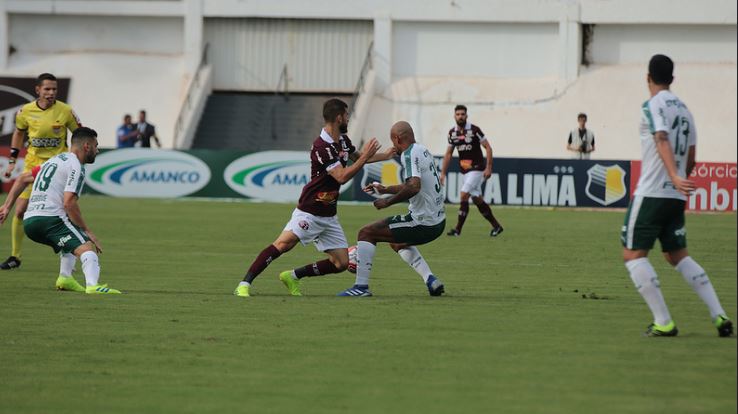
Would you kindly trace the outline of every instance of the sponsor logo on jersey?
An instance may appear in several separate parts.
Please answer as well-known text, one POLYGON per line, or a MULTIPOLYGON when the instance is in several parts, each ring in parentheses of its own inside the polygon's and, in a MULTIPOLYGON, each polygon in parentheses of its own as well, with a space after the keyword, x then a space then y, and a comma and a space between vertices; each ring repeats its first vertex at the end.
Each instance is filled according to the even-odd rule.
POLYGON ((303 187, 310 182, 310 153, 297 151, 267 151, 247 155, 236 159, 227 166, 224 172, 224 180, 231 189, 244 196, 270 201, 295 202, 299 199, 303 187))
POLYGON ((617 164, 608 166, 604 166, 599 164, 596 164, 587 170, 588 180, 585 188, 585 192, 588 197, 593 200, 604 206, 610 205, 620 200, 625 197, 627 192, 625 184, 625 179, 626 171, 617 164))
POLYGON ((191 194, 203 188, 210 181, 211 175, 209 167, 202 160, 183 152, 168 150, 157 150, 136 148, 118 150, 102 153, 98 156, 94 164, 87 165, 89 179, 88 183, 95 191, 114 196, 145 197, 178 197, 191 194))

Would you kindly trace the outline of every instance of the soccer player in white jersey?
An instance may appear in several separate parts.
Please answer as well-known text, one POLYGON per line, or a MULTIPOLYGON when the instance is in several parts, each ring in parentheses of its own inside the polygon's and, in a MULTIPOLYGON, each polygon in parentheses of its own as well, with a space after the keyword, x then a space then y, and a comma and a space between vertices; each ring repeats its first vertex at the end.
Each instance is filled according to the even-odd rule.
POLYGON ((390 131, 390 135, 394 148, 400 156, 404 169, 404 184, 386 187, 378 183, 373 183, 365 187, 364 191, 382 194, 392 194, 391 198, 378 198, 373 204, 378 210, 409 199, 409 214, 389 217, 366 225, 358 232, 357 255, 357 272, 355 285, 337 295, 342 296, 364 297, 373 295, 369 289, 369 279, 377 242, 387 242, 422 278, 431 296, 439 296, 444 293, 444 286, 440 280, 433 275, 426 261, 415 246, 431 242, 442 234, 445 226, 444 196, 438 173, 432 156, 426 148, 416 142, 412 128, 407 122, 401 121, 394 124, 390 131))
POLYGON ((684 211, 686 198, 695 188, 695 184, 687 178, 695 166, 696 146, 696 132, 694 119, 684 103, 669 90, 673 79, 673 62, 668 56, 654 55, 649 62, 647 81, 651 98, 642 105, 640 130, 642 161, 641 175, 625 218, 621 236, 625 265, 637 289, 653 313, 654 320, 645 333, 648 336, 677 336, 678 330, 670 314, 661 291, 658 277, 647 256, 658 237, 665 259, 682 274, 685 280, 705 303, 709 309, 713 323, 722 338, 733 334, 732 322, 727 317, 704 269, 689 256, 687 249, 684 211))
POLYGON ((99 284, 100 267, 97 254, 102 252, 99 241, 89 228, 83 218, 77 201, 84 184, 85 174, 84 164, 93 163, 98 152, 97 132, 89 128, 79 127, 72 134, 70 151, 54 156, 40 166, 21 175, 13 186, 4 204, 0 209, 0 223, 4 222, 12 206, 28 184, 33 183, 29 204, 23 219, 24 232, 32 241, 50 246, 61 257, 60 274, 56 282, 56 289, 97 294, 118 294, 122 292, 99 284), (87 286, 83 288, 72 276, 77 257, 80 259, 87 286))

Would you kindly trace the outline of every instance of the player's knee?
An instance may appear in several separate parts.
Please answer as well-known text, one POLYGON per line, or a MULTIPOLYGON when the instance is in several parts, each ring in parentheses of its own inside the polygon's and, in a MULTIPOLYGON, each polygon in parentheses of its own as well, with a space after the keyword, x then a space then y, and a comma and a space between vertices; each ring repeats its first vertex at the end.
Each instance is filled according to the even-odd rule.
POLYGON ((336 258, 334 257, 330 259, 332 264, 334 265, 337 270, 337 271, 341 272, 347 270, 349 262, 348 257, 343 258, 345 257, 336 258))
POLYGON ((372 241, 373 239, 373 232, 370 226, 363 226, 359 231, 357 238, 358 241, 372 241))
POLYGON ((486 204, 481 196, 473 196, 472 199, 473 203, 478 206, 484 204, 486 204))

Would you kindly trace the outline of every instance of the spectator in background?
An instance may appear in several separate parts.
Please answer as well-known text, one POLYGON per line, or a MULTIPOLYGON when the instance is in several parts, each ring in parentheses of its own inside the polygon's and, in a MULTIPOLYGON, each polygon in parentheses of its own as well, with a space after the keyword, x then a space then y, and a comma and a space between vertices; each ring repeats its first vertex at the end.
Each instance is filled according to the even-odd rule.
POLYGON ((577 118, 578 120, 578 128, 571 131, 568 138, 567 150, 574 152, 572 158, 577 159, 590 159, 590 153, 595 150, 595 138, 593 132, 586 128, 587 116, 585 113, 579 113, 577 118))
POLYGON ((138 134, 137 140, 141 147, 146 148, 151 148, 151 139, 153 138, 155 142, 157 147, 161 148, 161 145, 157 135, 156 134, 154 125, 147 122, 146 117, 146 111, 142 109, 139 113, 139 121, 136 128, 137 128, 138 134))
POLYGON ((117 130, 117 148, 127 148, 134 147, 138 136, 138 131, 136 127, 132 122, 132 118, 130 114, 125 114, 123 119, 123 123, 117 130))

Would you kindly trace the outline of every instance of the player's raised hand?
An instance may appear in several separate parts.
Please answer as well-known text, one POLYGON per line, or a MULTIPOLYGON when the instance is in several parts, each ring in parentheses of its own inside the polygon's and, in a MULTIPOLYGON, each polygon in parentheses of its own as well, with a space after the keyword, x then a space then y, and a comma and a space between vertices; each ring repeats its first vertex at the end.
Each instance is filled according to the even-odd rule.
POLYGON ((14 163, 9 163, 4 173, 4 175, 6 178, 10 178, 11 175, 15 168, 16 164, 14 163))
POLYGON ((376 154, 380 147, 379 141, 375 138, 371 138, 363 147, 361 151, 362 155, 367 159, 369 159, 376 154))
POLYGON ((373 202, 373 206, 374 205, 376 209, 380 210, 389 206, 390 205, 387 199, 385 198, 379 198, 373 202))
POLYGON ((696 188, 696 184, 691 180, 690 180, 677 176, 672 177, 672 183, 677 190, 681 193, 686 196, 690 196, 696 188))
POLYGON ((10 214, 10 207, 3 205, 1 206, 0 207, 0 225, 4 224, 7 218, 10 214))
POLYGON ((376 182, 372 182, 372 183, 368 185, 363 188, 363 191, 369 194, 374 194, 372 193, 381 194, 385 194, 386 187, 381 184, 382 183, 376 182))
POLYGON ((101 245, 99 241, 96 236, 91 231, 87 230, 86 233, 90 240, 94 245, 97 253, 102 253, 102 250, 101 245))

